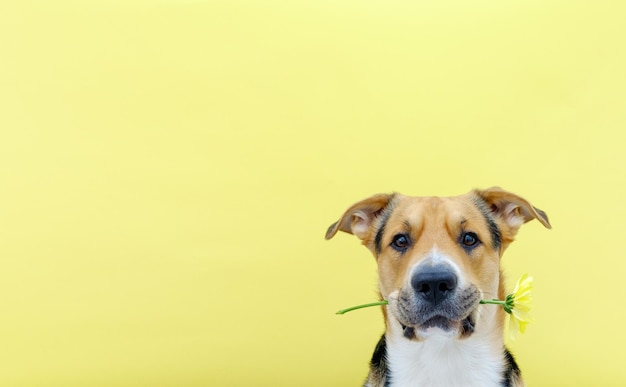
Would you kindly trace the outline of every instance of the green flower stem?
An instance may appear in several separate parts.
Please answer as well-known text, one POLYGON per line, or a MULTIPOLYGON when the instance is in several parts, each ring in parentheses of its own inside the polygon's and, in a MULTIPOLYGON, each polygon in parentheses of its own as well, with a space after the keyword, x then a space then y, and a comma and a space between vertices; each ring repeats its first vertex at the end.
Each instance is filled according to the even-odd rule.
POLYGON ((479 304, 488 304, 505 305, 506 303, 506 301, 505 301, 494 299, 490 300, 480 300, 479 304))
POLYGON ((375 306, 385 305, 389 304, 387 300, 383 300, 381 301, 359 305, 344 309, 337 311, 336 314, 342 314, 358 309, 375 306))
POLYGON ((508 295, 504 301, 502 300, 495 299, 489 300, 482 300, 481 299, 480 304, 494 304, 502 306, 505 312, 509 314, 511 314, 514 307, 514 297, 511 293, 510 295, 508 295))
MULTIPOLYGON (((505 300, 491 299, 493 300, 480 300, 479 303, 482 304, 493 304, 502 306, 507 313, 511 314, 514 306, 514 300, 513 295, 508 295, 505 300)), ((355 306, 337 311, 336 314, 344 314, 351 311, 355 310, 369 307, 387 305, 389 301, 385 300, 381 300, 383 301, 374 302, 355 306)))

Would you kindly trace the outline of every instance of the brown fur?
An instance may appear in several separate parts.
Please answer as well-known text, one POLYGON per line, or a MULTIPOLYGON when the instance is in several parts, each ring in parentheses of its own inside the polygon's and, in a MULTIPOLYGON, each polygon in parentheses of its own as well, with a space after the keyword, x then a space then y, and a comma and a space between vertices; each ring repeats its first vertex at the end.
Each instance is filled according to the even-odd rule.
MULTIPOLYGON (((427 258, 434 247, 448 258, 463 272, 465 281, 476 287, 484 298, 502 298, 506 297, 503 276, 500 267, 500 258, 515 236, 520 226, 531 219, 537 219, 547 228, 551 227, 544 212, 535 208, 527 201, 519 196, 496 187, 484 190, 475 190, 463 195, 452 197, 411 197, 398 194, 378 194, 354 204, 327 231, 326 238, 330 239, 340 230, 357 236, 377 259, 381 298, 388 299, 394 293, 406 286, 411 269, 427 258), (407 250, 401 253, 390 247, 393 237, 399 234, 409 235, 412 242, 407 250), (460 235, 468 231, 474 232, 482 243, 468 250, 460 242, 460 235)), ((501 308, 496 315, 495 329, 502 332, 505 314, 501 308)), ((520 386, 522 382, 518 374, 511 375, 512 385, 520 386)), ((391 302, 388 307, 383 309, 388 330, 390 317, 387 308, 393 307, 391 302)))

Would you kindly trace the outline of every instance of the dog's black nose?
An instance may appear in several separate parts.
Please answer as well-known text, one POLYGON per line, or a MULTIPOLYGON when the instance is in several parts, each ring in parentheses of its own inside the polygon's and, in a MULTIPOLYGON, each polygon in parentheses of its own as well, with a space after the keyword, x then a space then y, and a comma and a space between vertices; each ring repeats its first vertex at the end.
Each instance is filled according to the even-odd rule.
POLYGON ((411 284, 418 296, 431 303, 437 303, 445 299, 448 295, 454 291, 457 285, 457 277, 453 271, 449 268, 440 266, 436 266, 428 268, 424 268, 415 273, 411 280, 411 284))

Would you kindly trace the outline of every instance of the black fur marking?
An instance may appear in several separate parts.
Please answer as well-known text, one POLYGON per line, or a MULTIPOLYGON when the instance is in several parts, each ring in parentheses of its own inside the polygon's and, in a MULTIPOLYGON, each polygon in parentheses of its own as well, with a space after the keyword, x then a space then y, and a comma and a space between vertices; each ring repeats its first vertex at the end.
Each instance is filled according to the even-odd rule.
POLYGON ((483 198, 481 196, 480 199, 474 200, 476 206, 482 214, 488 226, 490 233, 494 250, 498 250, 502 243, 502 238, 500 230, 490 213, 483 198))
POLYGON ((375 247, 376 253, 378 256, 381 252, 381 246, 382 236, 384 232, 385 224, 384 222, 380 227, 375 237, 375 247))
POLYGON ((372 357, 371 361, 371 365, 377 369, 381 369, 386 363, 386 339, 383 334, 378 342, 372 357))
POLYGON ((414 328, 412 327, 408 327, 403 325, 402 327, 403 329, 403 333, 404 337, 408 339, 412 339, 416 337, 414 328))
POLYGON ((390 384, 390 372, 388 367, 386 339, 385 335, 383 334, 378 342, 370 362, 370 372, 369 381, 376 383, 375 386, 381 386, 388 387, 390 384))
POLYGON ((461 328, 460 337, 462 338, 466 338, 470 336, 474 333, 475 328, 475 324, 470 315, 461 322, 461 328))
POLYGON ((503 374, 502 387, 512 387, 516 381, 521 380, 521 372, 512 354, 507 350, 509 349, 504 348, 504 367, 503 374))
POLYGON ((382 246, 382 238, 384 234, 385 227, 392 213, 394 208, 393 201, 393 196, 383 211, 379 223, 380 225, 376 234, 374 242, 375 244, 375 250, 377 255, 381 254, 382 246))

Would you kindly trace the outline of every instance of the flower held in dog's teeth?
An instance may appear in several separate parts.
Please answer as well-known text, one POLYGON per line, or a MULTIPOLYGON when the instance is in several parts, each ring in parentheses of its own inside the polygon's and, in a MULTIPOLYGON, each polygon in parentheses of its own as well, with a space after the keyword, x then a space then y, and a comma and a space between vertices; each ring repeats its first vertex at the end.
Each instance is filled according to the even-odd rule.
POLYGON ((510 337, 515 339, 518 331, 524 334, 527 324, 533 321, 529 313, 532 300, 531 292, 534 278, 525 273, 517 282, 512 294, 509 294, 504 301, 495 299, 493 300, 481 300, 480 304, 494 304, 501 305, 505 311, 510 315, 509 332, 510 337))
MULTIPOLYGON (((505 300, 491 299, 493 300, 481 300, 480 304, 494 304, 499 305, 510 315, 509 332, 510 337, 515 339, 518 331, 524 334, 527 324, 533 321, 529 313, 532 300, 531 292, 534 278, 525 273, 517 282, 513 292, 507 296, 505 300)), ((389 304, 386 299, 381 301, 359 305, 340 310, 335 314, 343 314, 350 311, 368 307, 384 305, 389 304)))

